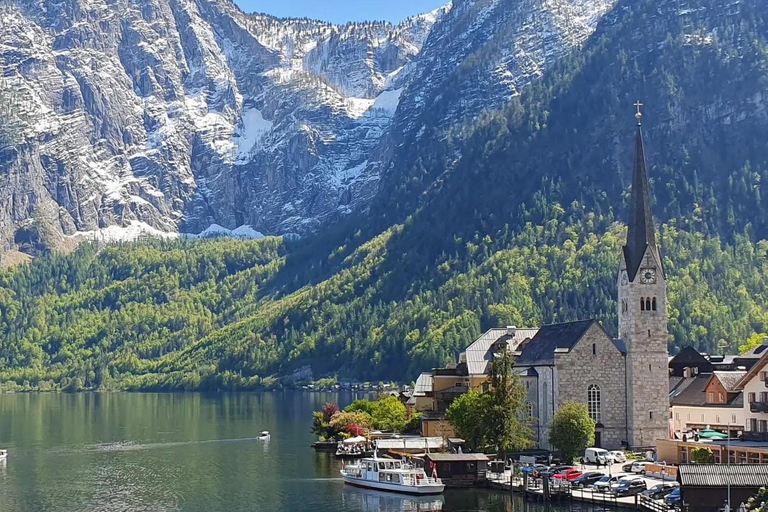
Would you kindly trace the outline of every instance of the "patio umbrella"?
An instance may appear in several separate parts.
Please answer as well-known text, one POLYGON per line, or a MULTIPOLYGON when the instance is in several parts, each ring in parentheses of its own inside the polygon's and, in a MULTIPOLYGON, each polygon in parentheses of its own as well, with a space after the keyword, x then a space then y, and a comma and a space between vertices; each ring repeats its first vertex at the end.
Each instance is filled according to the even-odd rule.
POLYGON ((699 437, 706 439, 727 439, 729 436, 720 432, 710 429, 706 429, 699 432, 699 437))

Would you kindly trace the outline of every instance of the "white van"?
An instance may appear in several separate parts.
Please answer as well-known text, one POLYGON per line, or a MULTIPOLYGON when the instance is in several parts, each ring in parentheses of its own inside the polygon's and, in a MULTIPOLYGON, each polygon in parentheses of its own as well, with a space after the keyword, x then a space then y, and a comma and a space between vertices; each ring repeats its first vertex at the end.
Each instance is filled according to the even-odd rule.
POLYGON ((602 464, 613 463, 613 457, 610 452, 604 449, 600 448, 596 448, 588 448, 585 450, 584 457, 585 462, 590 463, 596 464, 598 463, 602 464))

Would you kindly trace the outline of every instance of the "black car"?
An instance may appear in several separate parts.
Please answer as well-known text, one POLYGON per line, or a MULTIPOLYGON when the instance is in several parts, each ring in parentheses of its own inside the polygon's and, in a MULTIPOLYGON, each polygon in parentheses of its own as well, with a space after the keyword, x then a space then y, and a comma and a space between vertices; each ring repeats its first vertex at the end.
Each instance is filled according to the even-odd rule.
POLYGON ((603 473, 596 471, 587 471, 578 477, 571 481, 571 486, 581 488, 590 486, 602 478, 604 475, 603 473))
POLYGON ((643 495, 653 499, 659 499, 663 498, 672 492, 679 485, 676 481, 666 482, 657 484, 647 489, 646 491, 642 492, 643 495))
POLYGON ((628 473, 632 473, 632 467, 634 463, 634 461, 632 461, 622 466, 622 471, 628 473))
POLYGON ((644 479, 640 478, 626 478, 619 481, 616 485, 611 488, 612 493, 617 496, 630 496, 639 494, 647 489, 647 485, 644 479))

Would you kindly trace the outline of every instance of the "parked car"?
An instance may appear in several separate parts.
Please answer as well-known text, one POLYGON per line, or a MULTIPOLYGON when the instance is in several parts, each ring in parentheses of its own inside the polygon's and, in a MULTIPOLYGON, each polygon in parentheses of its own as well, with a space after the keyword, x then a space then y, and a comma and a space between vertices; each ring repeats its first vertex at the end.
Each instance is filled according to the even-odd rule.
POLYGON ((647 484, 643 478, 635 477, 627 477, 621 479, 616 483, 611 486, 611 493, 617 496, 631 496, 639 494, 647 489, 647 484))
POLYGON ((604 449, 591 447, 586 449, 584 455, 584 459, 586 463, 598 464, 606 464, 613 461, 613 459, 610 452, 604 449))
POLYGON ((655 499, 659 499, 663 498, 670 493, 679 486, 679 483, 675 481, 666 482, 657 484, 649 488, 645 491, 642 494, 650 498, 655 499))
POLYGON ((571 481, 572 487, 583 488, 590 486, 602 478, 604 474, 598 471, 585 471, 578 477, 571 481))
POLYGON ((644 475, 646 471, 646 466, 650 464, 654 464, 653 462, 647 461, 637 461, 632 464, 631 468, 631 472, 633 473, 640 474, 644 475))
POLYGON ((614 462, 619 463, 623 463, 627 461, 627 458, 624 452, 617 450, 613 450, 615 451, 610 451, 611 456, 612 455, 614 462))
POLYGON ((552 477, 556 474, 560 473, 567 469, 575 469, 571 466, 550 466, 545 470, 540 472, 542 477, 552 477))
POLYGON ((574 468, 568 468, 553 475, 553 479, 564 479, 568 481, 574 480, 583 474, 582 472, 574 468))
POLYGON ((680 487, 677 487, 664 498, 665 503, 669 508, 675 507, 679 507, 681 504, 681 491, 680 487))
POLYGON ((611 476, 609 475, 605 475, 591 486, 595 492, 605 492, 610 490, 611 485, 617 483, 620 479, 629 476, 633 476, 623 473, 619 473, 611 476))
POLYGON ((631 473, 632 471, 632 467, 634 463, 634 461, 632 461, 622 466, 622 471, 627 473, 631 473))

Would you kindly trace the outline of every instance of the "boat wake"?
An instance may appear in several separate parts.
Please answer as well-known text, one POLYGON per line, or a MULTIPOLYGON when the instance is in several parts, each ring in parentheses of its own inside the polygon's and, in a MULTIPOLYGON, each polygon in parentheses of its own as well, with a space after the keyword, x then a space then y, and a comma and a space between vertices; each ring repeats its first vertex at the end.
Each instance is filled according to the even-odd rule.
POLYGON ((80 447, 63 447, 59 449, 50 450, 49 453, 60 454, 85 453, 100 453, 123 452, 153 450, 186 446, 193 445, 200 445, 218 443, 229 443, 253 441, 259 440, 259 437, 247 437, 243 438, 237 438, 205 440, 149 443, 140 443, 128 441, 121 441, 88 445, 80 447))

